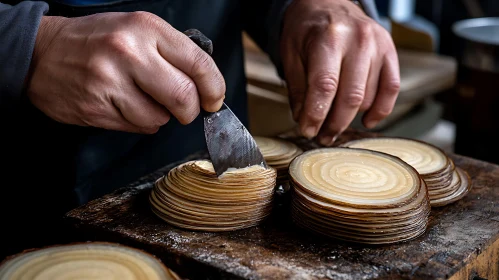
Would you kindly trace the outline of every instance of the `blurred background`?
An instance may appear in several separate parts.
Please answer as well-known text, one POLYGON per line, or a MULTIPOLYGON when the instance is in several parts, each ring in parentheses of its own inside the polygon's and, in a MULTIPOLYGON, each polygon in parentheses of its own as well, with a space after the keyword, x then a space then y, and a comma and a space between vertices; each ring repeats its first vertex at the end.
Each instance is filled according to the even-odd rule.
MULTIPOLYGON (((448 152, 452 152, 499 164, 499 149, 496 144, 499 127, 499 0, 375 0, 381 18, 380 22, 391 34, 399 54, 401 77, 401 91, 392 114, 372 131, 381 133, 388 136, 398 136, 414 138, 429 142, 448 152)), ((255 135, 273 136, 295 134, 296 123, 292 119, 288 103, 285 83, 280 79, 269 59, 244 33, 244 38, 250 122, 250 130, 255 135), (272 120, 267 112, 272 112, 272 120)), ((351 128, 365 130, 361 123, 361 114, 352 123, 351 128)))

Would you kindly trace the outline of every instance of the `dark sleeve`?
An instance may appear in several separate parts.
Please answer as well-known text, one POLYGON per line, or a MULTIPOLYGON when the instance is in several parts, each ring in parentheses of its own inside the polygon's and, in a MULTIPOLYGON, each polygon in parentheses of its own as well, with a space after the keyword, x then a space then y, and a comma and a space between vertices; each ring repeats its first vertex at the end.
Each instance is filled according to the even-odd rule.
POLYGON ((28 73, 34 47, 39 24, 43 15, 48 11, 48 5, 44 2, 25 1, 13 6, 0 3, 0 115, 5 116, 16 111, 18 107, 24 87, 25 79, 28 73))
POLYGON ((277 69, 278 73, 281 78, 284 78, 279 50, 279 44, 283 17, 286 9, 293 0, 242 0, 242 10, 243 28, 249 35, 270 57, 277 69))

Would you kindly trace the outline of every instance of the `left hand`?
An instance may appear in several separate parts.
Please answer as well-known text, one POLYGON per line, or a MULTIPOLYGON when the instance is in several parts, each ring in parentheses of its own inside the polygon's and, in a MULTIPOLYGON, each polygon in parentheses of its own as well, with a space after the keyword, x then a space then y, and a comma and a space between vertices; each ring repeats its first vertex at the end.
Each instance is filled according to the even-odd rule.
POLYGON ((390 34, 381 26, 366 15, 359 7, 347 0, 294 0, 285 13, 280 48, 294 120, 299 122, 302 135, 308 138, 318 137, 319 142, 326 146, 332 145, 336 139, 350 124, 358 112, 366 112, 363 117, 363 125, 371 129, 392 112, 400 87, 400 77, 397 53, 390 34))

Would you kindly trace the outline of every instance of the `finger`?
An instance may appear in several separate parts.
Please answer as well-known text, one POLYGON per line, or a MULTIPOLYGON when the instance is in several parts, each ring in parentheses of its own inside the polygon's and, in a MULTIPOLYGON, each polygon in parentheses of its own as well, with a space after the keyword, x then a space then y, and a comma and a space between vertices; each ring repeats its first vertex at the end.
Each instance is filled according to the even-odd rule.
POLYGON ((298 121, 303 105, 304 100, 306 93, 306 74, 300 57, 294 53, 287 51, 283 58, 283 67, 285 70, 285 74, 288 92, 288 96, 292 112, 293 118, 296 121, 298 121))
POLYGON ((301 134, 309 139, 316 136, 329 111, 338 87, 338 82, 341 65, 342 52, 335 47, 338 44, 328 44, 326 40, 322 40, 313 44, 308 52, 307 67, 307 71, 308 75, 307 79, 308 85, 303 107, 299 118, 301 134))
POLYGON ((113 101, 109 108, 106 111, 105 117, 99 118, 93 118, 90 122, 84 121, 85 125, 102 128, 108 130, 120 131, 134 133, 147 134, 151 134, 155 133, 159 130, 159 126, 155 127, 143 127, 137 126, 129 122, 124 116, 122 112, 113 101))
POLYGON ((394 52, 385 57, 380 75, 378 91, 373 104, 363 117, 363 122, 366 128, 371 129, 375 127, 378 123, 392 112, 394 106, 400 89, 400 77, 399 64, 397 54, 394 52))
POLYGON ((324 124, 321 129, 319 140, 322 145, 329 146, 333 144, 336 139, 349 125, 355 117, 364 98, 370 66, 370 52, 356 52, 346 57, 343 62, 338 93, 336 97, 333 105, 324 124))
POLYGON ((381 68, 381 63, 376 63, 375 61, 371 61, 371 67, 370 67, 368 79, 365 94, 364 99, 359 109, 360 112, 364 112, 368 110, 372 105, 375 99, 377 93, 380 74, 381 68))
POLYGON ((151 96, 155 100, 166 107, 170 113, 174 115, 182 124, 187 124, 191 122, 196 118, 200 111, 200 102, 196 86, 192 80, 184 73, 171 65, 158 54, 152 56, 143 66, 138 65, 132 66, 134 70, 132 75, 136 84, 145 92, 151 96))
POLYGON ((147 129, 153 129, 162 126, 168 122, 170 118, 170 114, 166 108, 140 89, 134 86, 133 88, 128 90, 114 99, 114 103, 120 110, 123 116, 127 121, 136 126, 147 129))
POLYGON ((191 78, 194 82, 198 91, 202 108, 210 112, 218 111, 222 105, 225 95, 226 87, 224 79, 217 66, 211 56, 204 51, 189 38, 179 31, 168 25, 168 27, 163 29, 162 37, 158 42, 158 48, 159 52, 164 59, 191 78))

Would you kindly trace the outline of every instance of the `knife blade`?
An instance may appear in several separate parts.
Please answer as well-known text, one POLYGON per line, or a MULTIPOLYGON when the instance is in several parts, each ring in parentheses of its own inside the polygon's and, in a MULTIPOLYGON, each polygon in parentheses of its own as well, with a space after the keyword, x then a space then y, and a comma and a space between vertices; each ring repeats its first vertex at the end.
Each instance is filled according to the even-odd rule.
MULTIPOLYGON (((268 169, 267 164, 253 137, 247 129, 224 102, 221 108, 218 112, 203 112, 205 139, 209 155, 217 175, 220 176, 226 171, 233 168, 235 169, 244 168, 255 165, 260 165, 268 169)), ((212 41, 196 29, 190 29, 184 32, 190 39, 211 56, 213 49, 212 41)))

